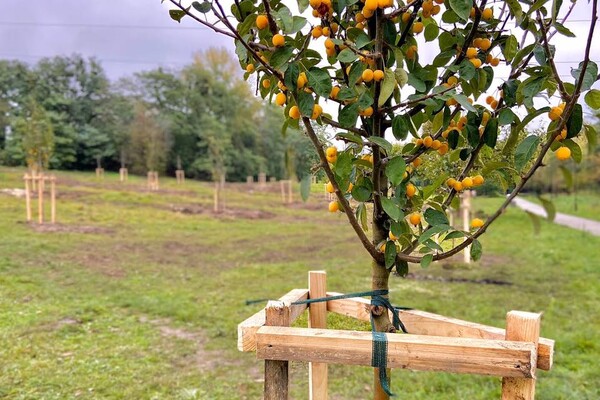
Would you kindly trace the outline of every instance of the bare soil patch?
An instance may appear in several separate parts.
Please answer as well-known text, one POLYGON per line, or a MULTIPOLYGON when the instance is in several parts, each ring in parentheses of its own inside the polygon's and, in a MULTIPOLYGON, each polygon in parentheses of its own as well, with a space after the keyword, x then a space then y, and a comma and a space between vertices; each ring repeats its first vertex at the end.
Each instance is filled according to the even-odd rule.
POLYGON ((218 212, 214 212, 211 206, 207 206, 199 204, 179 204, 170 206, 171 211, 184 214, 197 215, 208 215, 225 220, 246 219, 269 219, 274 218, 276 214, 266 211, 260 210, 244 209, 226 208, 225 210, 218 212))
POLYGON ((406 277, 408 279, 418 280, 423 281, 433 281, 455 283, 469 283, 489 285, 510 286, 514 284, 511 282, 489 278, 477 279, 473 279, 453 277, 435 276, 431 274, 422 274, 408 273, 406 277))
POLYGON ((30 223, 29 225, 35 232, 44 233, 70 233, 93 234, 104 234, 106 235, 114 233, 114 230, 109 228, 95 226, 77 225, 57 224, 59 223, 51 224, 44 224, 30 223))

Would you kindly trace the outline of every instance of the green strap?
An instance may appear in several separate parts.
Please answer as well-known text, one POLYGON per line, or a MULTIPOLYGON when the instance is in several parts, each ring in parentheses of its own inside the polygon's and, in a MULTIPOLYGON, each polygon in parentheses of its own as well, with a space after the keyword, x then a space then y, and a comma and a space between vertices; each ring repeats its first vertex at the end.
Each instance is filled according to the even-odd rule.
POLYGON ((387 376, 387 337, 385 333, 372 331, 373 338, 372 347, 372 357, 371 366, 379 369, 379 378, 382 389, 390 396, 394 396, 389 387, 387 376))

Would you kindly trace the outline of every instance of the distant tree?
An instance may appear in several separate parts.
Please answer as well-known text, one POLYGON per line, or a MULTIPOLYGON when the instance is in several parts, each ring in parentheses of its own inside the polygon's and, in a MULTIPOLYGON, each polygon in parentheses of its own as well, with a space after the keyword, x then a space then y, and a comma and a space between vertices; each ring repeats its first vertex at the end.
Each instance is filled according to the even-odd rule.
POLYGON ((167 132, 164 126, 161 125, 156 116, 156 112, 147 108, 141 103, 135 104, 135 115, 130 125, 130 133, 131 149, 130 154, 131 160, 132 172, 142 174, 148 171, 153 171, 164 172, 166 165, 166 155, 168 152, 168 143, 167 132))
POLYGON ((54 149, 54 137, 52 125, 45 111, 34 99, 30 99, 27 103, 21 115, 17 118, 14 124, 15 136, 20 139, 28 167, 36 170, 41 171, 47 168, 54 149))

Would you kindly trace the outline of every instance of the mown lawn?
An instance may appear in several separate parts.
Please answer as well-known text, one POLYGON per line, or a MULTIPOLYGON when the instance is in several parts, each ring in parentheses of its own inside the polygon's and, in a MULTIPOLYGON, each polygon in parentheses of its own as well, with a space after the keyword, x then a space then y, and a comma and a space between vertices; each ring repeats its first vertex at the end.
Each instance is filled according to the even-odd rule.
MULTIPOLYGON (((227 188, 228 214, 217 217, 210 212, 212 194, 210 185, 190 181, 179 187, 171 180, 162 180, 160 193, 144 191, 142 180, 133 178, 123 186, 112 173, 101 183, 88 173, 59 173, 58 227, 51 232, 25 223, 24 201, 0 192, 0 399, 261 399, 262 365, 253 355, 236 352, 236 325, 264 305, 244 306, 246 299, 276 298, 295 287, 305 287, 307 270, 327 269, 329 290, 346 292, 370 289, 368 258, 341 215, 330 214, 319 184, 308 204, 281 205, 277 187, 272 191, 250 191, 241 183, 227 188)), ((452 261, 423 270, 415 265, 413 279, 394 278, 391 282, 393 303, 502 327, 507 310, 543 311, 542 336, 556 339, 555 367, 549 372, 539 371, 537 399, 600 399, 599 337, 600 281, 600 238, 543 222, 542 232, 535 237, 527 216, 512 208, 490 229, 484 240, 484 258, 471 266, 452 261), (479 284, 482 279, 501 281, 507 285, 479 284)), ((499 399, 500 379, 394 370, 392 388, 400 399, 499 399)), ((370 394, 371 368, 330 366, 330 395, 332 399, 367 399, 370 394)), ((292 398, 306 399, 307 365, 293 364, 292 398)), ((0 168, 0 189, 21 187, 22 170, 0 168)), ((477 212, 488 213, 501 199, 477 198, 477 212)), ((331 327, 356 328, 361 325, 339 318, 331 318, 331 327)))

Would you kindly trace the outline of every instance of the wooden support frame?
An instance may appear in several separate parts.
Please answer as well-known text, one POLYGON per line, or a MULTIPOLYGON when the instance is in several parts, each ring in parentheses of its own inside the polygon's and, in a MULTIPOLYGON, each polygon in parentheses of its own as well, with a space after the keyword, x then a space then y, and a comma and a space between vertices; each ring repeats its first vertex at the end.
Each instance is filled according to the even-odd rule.
POLYGON ((44 175, 43 173, 39 173, 34 175, 25 174, 23 179, 25 183, 25 195, 26 217, 27 222, 31 222, 33 219, 32 206, 32 192, 36 190, 37 186, 37 202, 38 224, 44 224, 44 206, 46 182, 50 182, 49 196, 50 194, 50 223, 52 224, 56 223, 56 177, 53 175, 44 175))
MULTIPOLYGON (((549 370, 553 363, 554 340, 539 337, 541 315, 511 310, 507 315, 507 330, 415 310, 400 310, 400 317, 410 334, 385 334, 387 341, 387 364, 389 368, 475 374, 503 377, 502 400, 533 400, 535 392, 536 368, 549 370)), ((310 271, 309 276, 309 289, 294 289, 280 299, 279 303, 268 303, 289 317, 281 322, 269 323, 268 308, 260 311, 238 326, 238 348, 242 351, 256 351, 257 358, 275 362, 303 361, 309 363, 309 399, 327 399, 327 363, 370 366, 372 361, 373 333, 364 331, 325 330, 326 312, 330 311, 364 321, 370 321, 369 311, 370 301, 363 298, 350 298, 310 304, 309 328, 291 328, 290 324, 307 308, 305 304, 289 304, 304 299, 340 295, 335 292, 326 292, 326 274, 322 271, 310 271), (319 366, 325 366, 325 371, 319 370, 319 366)), ((286 389, 279 389, 279 397, 274 397, 273 390, 268 391, 265 381, 265 399, 287 399, 288 374, 276 384, 270 384, 286 389)))
POLYGON ((103 180, 104 178, 104 168, 99 167, 95 169, 96 178, 99 179, 103 180))
POLYGON ((156 171, 148 171, 147 176, 147 186, 149 190, 155 191, 159 190, 160 186, 159 185, 159 179, 158 172, 156 171))
MULTIPOLYGON (((530 378, 534 377, 536 348, 534 343, 500 340, 495 340, 416 335, 386 334, 388 345, 388 367, 427 371, 439 371, 507 377, 530 378)), ((371 366, 373 337, 371 332, 264 326, 257 331, 257 358, 273 360, 306 361, 371 366)))
POLYGON ((185 182, 185 171, 181 169, 179 169, 175 171, 176 179, 177 184, 184 184, 185 182))
POLYGON ((119 169, 119 178, 120 182, 127 182, 128 180, 128 169, 123 167, 119 169))
POLYGON ((292 180, 281 180, 280 183, 280 187, 281 193, 282 203, 287 204, 291 204, 293 201, 293 193, 292 180))

